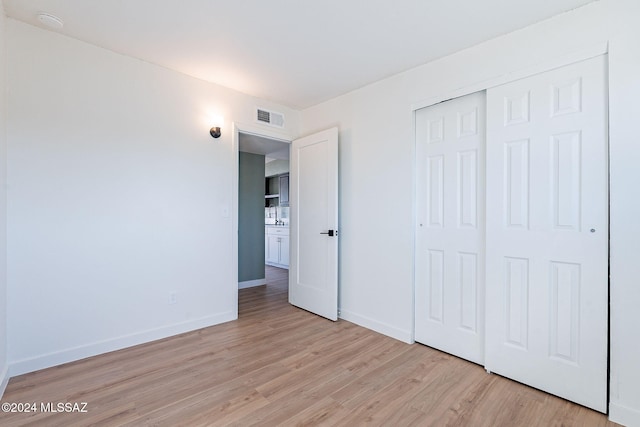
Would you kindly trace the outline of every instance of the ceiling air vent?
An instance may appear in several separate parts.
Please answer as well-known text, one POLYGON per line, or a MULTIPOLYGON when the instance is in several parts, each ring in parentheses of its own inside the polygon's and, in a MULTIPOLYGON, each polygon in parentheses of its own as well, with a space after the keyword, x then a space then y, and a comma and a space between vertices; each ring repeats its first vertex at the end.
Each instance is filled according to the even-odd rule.
POLYGON ((280 128, 284 128, 284 115, 280 113, 275 112, 259 108, 257 108, 257 114, 256 118, 259 123, 267 124, 276 127, 280 128))

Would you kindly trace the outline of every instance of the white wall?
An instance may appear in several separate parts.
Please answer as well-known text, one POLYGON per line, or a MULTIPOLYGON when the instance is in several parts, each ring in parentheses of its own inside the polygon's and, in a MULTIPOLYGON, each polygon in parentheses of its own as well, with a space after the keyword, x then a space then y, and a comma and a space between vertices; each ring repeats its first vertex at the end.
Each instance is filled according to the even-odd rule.
POLYGON ((303 111, 301 133, 306 134, 335 125, 340 127, 340 201, 341 205, 340 296, 342 317, 405 341, 412 340, 413 316, 413 279, 414 151, 412 108, 475 90, 480 90, 549 66, 582 57, 588 52, 604 50, 610 40, 611 84, 611 288, 611 410, 613 419, 640 426, 640 343, 636 330, 640 323, 639 250, 640 232, 637 220, 640 209, 634 186, 640 181, 640 144, 634 126, 639 96, 640 56, 638 48, 640 33, 636 22, 640 14, 638 0, 607 0, 600 1, 389 78, 303 111))
POLYGON ((8 287, 8 345, 12 376, 22 373, 133 344, 234 319, 237 315, 237 272, 233 250, 236 153, 232 148, 232 121, 252 124, 256 104, 286 113, 289 133, 297 134, 298 112, 276 105, 9 19, 8 24, 8 287), (209 114, 223 114, 225 121, 222 138, 214 140, 209 135, 209 114), (177 305, 168 305, 171 292, 177 294, 177 305))
POLYGON ((597 3, 592 5, 493 40, 376 83, 303 111, 302 116, 302 135, 337 124, 340 129, 341 274, 341 309, 343 317, 406 341, 411 341, 413 317, 413 185, 414 151, 412 106, 432 99, 443 100, 462 88, 474 86, 482 90, 482 84, 574 51, 593 46, 604 40, 605 24, 600 16, 604 5, 597 3))
POLYGON ((638 331, 640 320, 640 205, 637 186, 640 181, 640 141, 638 123, 640 91, 640 37, 640 3, 636 0, 611 0, 609 12, 610 48, 610 207, 610 284, 610 371, 610 416, 612 420, 631 426, 640 426, 640 335, 638 331))
POLYGON ((7 291, 7 277, 6 258, 7 254, 6 221, 7 210, 6 189, 6 99, 5 81, 7 64, 5 45, 6 37, 6 20, 2 4, 0 4, 0 395, 1 397, 9 378, 8 370, 7 347, 7 305, 6 301, 7 291))

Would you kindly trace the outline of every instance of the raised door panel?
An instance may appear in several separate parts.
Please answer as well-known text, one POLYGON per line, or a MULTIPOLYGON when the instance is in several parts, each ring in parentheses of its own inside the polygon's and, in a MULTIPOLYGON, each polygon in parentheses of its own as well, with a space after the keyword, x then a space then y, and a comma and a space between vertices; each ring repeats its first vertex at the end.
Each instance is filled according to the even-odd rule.
POLYGON ((513 228, 528 229, 529 223, 529 139, 510 141, 504 143, 504 164, 503 168, 505 177, 503 185, 504 189, 503 215, 506 227, 513 228))
POLYGON ((440 155, 435 156, 430 156, 427 161, 427 173, 428 185, 427 208, 427 218, 426 222, 429 227, 444 228, 444 156, 440 155))
POLYGON ((505 305, 505 324, 504 344, 517 347, 526 350, 528 346, 529 314, 529 264, 528 259, 519 258, 505 257, 504 260, 503 292, 505 305))
POLYGON ((458 174, 457 181, 457 191, 458 199, 457 208, 458 227, 463 228, 476 229, 478 225, 478 156, 476 148, 475 150, 461 151, 457 153, 457 170, 458 174))
POLYGON ((459 328, 467 330, 472 333, 477 333, 479 320, 478 316, 479 308, 479 294, 478 285, 481 281, 478 272, 478 255, 474 253, 458 253, 458 268, 459 274, 460 300, 461 307, 459 319, 459 328))

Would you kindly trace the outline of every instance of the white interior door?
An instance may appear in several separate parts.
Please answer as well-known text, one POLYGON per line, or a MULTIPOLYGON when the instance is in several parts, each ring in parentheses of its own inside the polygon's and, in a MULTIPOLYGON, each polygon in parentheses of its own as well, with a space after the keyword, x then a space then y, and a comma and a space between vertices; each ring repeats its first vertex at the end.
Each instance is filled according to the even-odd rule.
POLYGON ((605 58, 599 57, 490 89, 487 93, 487 184, 486 366, 489 370, 600 411, 606 412, 607 374, 608 259, 608 197, 605 58))
POLYGON ((481 92, 455 99, 416 111, 417 192, 416 266, 415 289, 415 339, 420 342, 477 363, 483 363, 484 345, 483 286, 484 278, 484 165, 485 109, 485 93, 481 92))
POLYGON ((290 171, 290 242, 289 299, 291 304, 332 320, 337 320, 338 308, 338 128, 333 128, 293 141, 291 148, 290 171))

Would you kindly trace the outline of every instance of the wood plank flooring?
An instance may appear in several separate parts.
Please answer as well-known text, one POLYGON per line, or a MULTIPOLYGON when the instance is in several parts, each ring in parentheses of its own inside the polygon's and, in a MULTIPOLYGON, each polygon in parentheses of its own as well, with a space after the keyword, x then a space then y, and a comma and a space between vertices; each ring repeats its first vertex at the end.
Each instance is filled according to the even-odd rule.
POLYGON ((331 322, 287 304, 287 270, 267 267, 267 285, 240 290, 239 320, 13 378, 1 402, 87 402, 87 413, 0 413, 0 426, 252 426, 283 426, 306 425, 348 426, 370 425, 407 426, 614 426, 604 415, 498 376, 487 374, 482 367, 418 344, 408 345, 344 321, 331 322))

